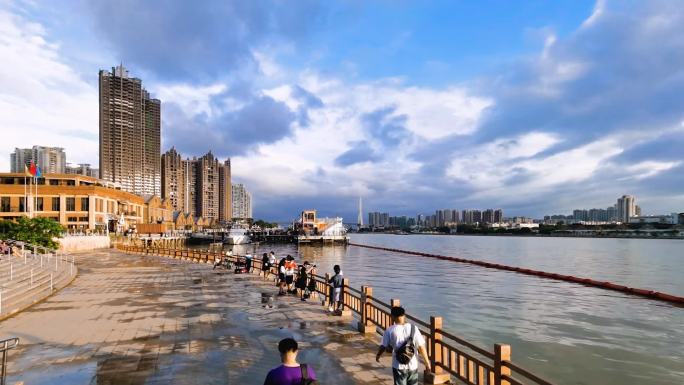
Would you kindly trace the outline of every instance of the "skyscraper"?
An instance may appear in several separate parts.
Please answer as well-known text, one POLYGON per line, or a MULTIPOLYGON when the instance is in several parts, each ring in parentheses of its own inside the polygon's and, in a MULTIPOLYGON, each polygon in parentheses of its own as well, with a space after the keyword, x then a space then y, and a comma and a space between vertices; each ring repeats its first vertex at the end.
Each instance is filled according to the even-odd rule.
POLYGON ((128 71, 121 65, 114 68, 109 72, 102 69, 99 73, 99 118, 100 140, 99 150, 101 179, 117 183, 126 191, 139 195, 161 195, 160 144, 161 122, 160 110, 161 102, 157 99, 151 99, 149 93, 143 88, 141 79, 129 77, 128 71))
POLYGON ((66 157, 63 148, 39 146, 34 145, 31 149, 23 149, 15 148, 15 152, 10 155, 10 171, 14 173, 24 172, 24 165, 29 164, 32 162, 38 166, 43 174, 54 173, 64 174, 66 169, 66 157))
POLYGON ((624 195, 617 200, 617 221, 624 223, 629 223, 629 218, 636 216, 636 197, 629 195, 624 195))
POLYGON ((232 191, 233 217, 242 219, 253 218, 252 213, 252 199, 251 195, 247 190, 243 184, 236 184, 232 186, 232 191))
POLYGON ((180 154, 176 151, 175 147, 173 147, 165 153, 161 155, 161 197, 166 200, 170 201, 174 211, 189 212, 185 206, 185 190, 186 190, 184 174, 183 161, 180 154))
POLYGON ((363 227, 362 201, 362 197, 359 197, 358 208, 358 212, 357 225, 359 228, 363 227))
POLYGON ((96 168, 92 168, 90 164, 86 163, 81 163, 83 164, 71 165, 67 164, 66 168, 64 173, 69 174, 74 174, 88 176, 96 178, 99 178, 99 170, 96 168))
MULTIPOLYGON (((227 222, 231 221, 233 217, 232 196, 232 190, 231 163, 229 158, 222 163, 218 162, 219 186, 219 220, 222 221, 227 222)), ((250 200, 250 214, 251 212, 251 198, 250 200)))
POLYGON ((494 223, 502 223, 503 221, 503 209, 495 209, 494 212, 494 223))
POLYGON ((171 149, 162 155, 162 198, 170 200, 175 211, 179 211, 200 217, 224 221, 231 221, 232 215, 231 167, 229 158, 222 163, 210 152, 199 158, 183 160, 175 148, 171 149))

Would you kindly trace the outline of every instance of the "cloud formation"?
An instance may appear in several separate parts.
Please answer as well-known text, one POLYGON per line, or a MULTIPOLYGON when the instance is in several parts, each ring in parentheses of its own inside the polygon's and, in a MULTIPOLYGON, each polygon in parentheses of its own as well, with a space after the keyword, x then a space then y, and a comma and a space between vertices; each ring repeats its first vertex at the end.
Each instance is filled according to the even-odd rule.
MULTIPOLYGON (((321 69, 337 47, 330 31, 342 27, 331 20, 339 8, 318 2, 211 2, 201 7, 181 2, 143 3, 88 3, 78 16, 91 21, 89 28, 99 36, 103 57, 121 57, 162 102, 163 151, 174 145, 186 156, 201 155, 210 150, 219 157, 232 157, 234 179, 247 184, 254 194, 256 216, 285 221, 303 207, 317 206, 325 213, 354 218, 357 196, 364 196, 366 209, 411 215, 440 208, 503 207, 508 214, 539 216, 580 207, 606 207, 622 194, 635 194, 648 214, 684 209, 684 157, 681 151, 684 139, 684 10, 675 0, 639 3, 601 2, 571 32, 559 33, 551 25, 538 29, 544 36, 537 51, 517 56, 474 78, 427 84, 402 75, 367 76, 370 70, 350 61, 345 66, 353 70, 342 74, 321 69)), ((35 144, 64 145, 70 158, 97 163, 97 86, 93 79, 83 79, 77 74, 97 72, 68 56, 44 24, 31 19, 31 12, 16 12, 16 6, 0 10, 0 53, 6 64, 0 71, 0 124, 7 139, 0 151, 35 144), (45 140, 39 144, 21 138, 26 131, 45 140)), ((410 31, 393 44, 421 38, 419 31, 410 31)), ((446 74, 457 65, 437 58, 446 74)), ((363 13, 363 5, 346 12, 363 13)))

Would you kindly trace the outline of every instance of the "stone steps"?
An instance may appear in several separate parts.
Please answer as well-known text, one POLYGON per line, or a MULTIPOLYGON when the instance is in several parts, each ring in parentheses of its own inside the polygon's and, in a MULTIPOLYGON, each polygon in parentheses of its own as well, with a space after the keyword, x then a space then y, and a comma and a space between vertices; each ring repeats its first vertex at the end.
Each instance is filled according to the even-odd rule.
POLYGON ((15 257, 11 259, 12 264, 11 281, 10 277, 10 264, 6 259, 0 262, 0 320, 42 300, 70 283, 76 275, 77 270, 76 266, 71 267, 71 262, 58 261, 56 270, 54 255, 49 258, 43 256, 43 266, 41 267, 40 258, 29 256, 26 260, 26 265, 23 257, 15 257))

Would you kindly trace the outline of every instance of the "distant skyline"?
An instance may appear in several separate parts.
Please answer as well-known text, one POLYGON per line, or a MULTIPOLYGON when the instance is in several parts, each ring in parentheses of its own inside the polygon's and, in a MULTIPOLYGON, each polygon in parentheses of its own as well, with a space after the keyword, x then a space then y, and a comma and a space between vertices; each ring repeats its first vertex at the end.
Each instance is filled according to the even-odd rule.
POLYGON ((317 208, 322 215, 342 215, 347 223, 357 221, 359 195, 365 210, 411 215, 447 208, 503 207, 507 216, 533 216, 570 212, 575 208, 603 207, 624 194, 636 195, 646 215, 684 211, 684 13, 680 1, 590 1, 372 2, 243 2, 207 1, 200 4, 169 0, 161 6, 152 2, 96 2, 68 1, 53 3, 8 0, 0 3, 0 133, 0 170, 9 171, 9 153, 35 145, 63 147, 70 162, 98 165, 98 71, 122 63, 162 102, 162 153, 174 146, 186 158, 211 152, 221 159, 230 157, 234 182, 247 185, 255 200, 254 217, 280 221, 292 220, 302 209, 317 208))

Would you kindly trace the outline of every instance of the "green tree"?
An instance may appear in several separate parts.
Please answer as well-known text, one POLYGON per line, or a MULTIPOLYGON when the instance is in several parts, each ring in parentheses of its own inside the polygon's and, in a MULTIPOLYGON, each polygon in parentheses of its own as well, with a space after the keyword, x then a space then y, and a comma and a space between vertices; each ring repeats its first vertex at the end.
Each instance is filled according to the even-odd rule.
POLYGON ((53 239, 61 237, 64 229, 58 222, 48 218, 31 218, 21 217, 15 221, 0 221, 0 237, 8 239, 12 239, 25 242, 32 244, 54 249, 58 247, 58 243, 53 239))

